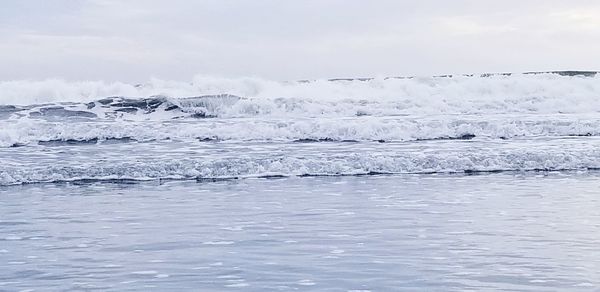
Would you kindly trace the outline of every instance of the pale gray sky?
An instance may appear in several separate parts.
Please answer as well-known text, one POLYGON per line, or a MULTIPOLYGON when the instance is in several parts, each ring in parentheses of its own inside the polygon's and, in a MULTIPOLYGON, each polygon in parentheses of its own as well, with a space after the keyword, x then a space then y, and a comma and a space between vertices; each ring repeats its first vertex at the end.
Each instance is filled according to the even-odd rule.
POLYGON ((69 80, 97 80, 139 82, 152 78, 190 80, 195 74, 231 77, 255 76, 278 80, 395 75, 425 75, 508 71, 517 72, 535 70, 600 70, 600 1, 570 0, 557 1, 547 0, 412 0, 163 0, 3 0, 0 4, 0 80, 62 78, 69 80))

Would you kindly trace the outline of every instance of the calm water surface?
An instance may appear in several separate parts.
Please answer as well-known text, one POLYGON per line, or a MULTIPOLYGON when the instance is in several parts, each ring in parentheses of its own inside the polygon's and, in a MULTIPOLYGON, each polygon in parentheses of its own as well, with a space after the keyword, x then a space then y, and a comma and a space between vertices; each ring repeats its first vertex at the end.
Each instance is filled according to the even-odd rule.
POLYGON ((34 290, 39 291, 85 290, 116 291, 414 291, 600 291, 600 173, 558 173, 519 173, 476 175, 408 175, 250 179, 210 182, 181 182, 122 184, 100 183, 78 184, 38 184, 0 188, 0 291, 34 290))

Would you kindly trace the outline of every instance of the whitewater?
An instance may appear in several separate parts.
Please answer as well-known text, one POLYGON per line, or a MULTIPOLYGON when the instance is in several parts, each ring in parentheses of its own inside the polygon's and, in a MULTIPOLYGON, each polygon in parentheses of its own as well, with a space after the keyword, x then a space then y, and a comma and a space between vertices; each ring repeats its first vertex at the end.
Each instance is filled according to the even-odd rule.
POLYGON ((197 77, 189 82, 154 80, 141 84, 98 82, 69 82, 60 80, 0 82, 0 260, 0 291, 517 291, 596 291, 599 286, 600 254, 595 252, 600 241, 600 200, 600 76, 594 72, 551 72, 545 73, 309 80, 284 82, 250 78, 197 77))
POLYGON ((531 74, 495 74, 460 76, 341 79, 280 82, 251 78, 232 79, 197 77, 191 82, 152 80, 145 84, 130 85, 125 83, 46 81, 0 81, 0 185, 87 180, 233 179, 248 177, 425 173, 463 173, 467 172, 595 170, 600 168, 600 76, 589 72, 554 72, 531 74))

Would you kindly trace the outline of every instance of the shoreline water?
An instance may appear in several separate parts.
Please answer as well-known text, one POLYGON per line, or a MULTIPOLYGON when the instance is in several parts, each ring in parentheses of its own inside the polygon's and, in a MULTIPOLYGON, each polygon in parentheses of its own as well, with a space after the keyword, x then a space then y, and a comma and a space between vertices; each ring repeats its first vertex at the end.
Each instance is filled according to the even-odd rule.
POLYGON ((257 179, 201 183, 179 182, 128 184, 89 183, 84 185, 52 184, 0 188, 3 242, 0 259, 7 264, 0 274, 0 289, 101 289, 107 291, 150 289, 217 290, 242 289, 246 291, 283 290, 322 290, 333 289, 378 291, 392 289, 499 290, 541 291, 549 288, 583 291, 600 284, 595 276, 600 260, 588 251, 596 248, 600 205, 595 195, 598 185, 598 174, 555 173, 548 175, 525 174, 455 175, 423 175, 257 179))
POLYGON ((599 77, 542 74, 508 76, 320 81, 293 84, 253 79, 198 79, 191 83, 155 83, 134 88, 121 84, 48 82, 0 83, 0 97, 7 106, 0 107, 0 261, 7 264, 0 272, 0 290, 101 290, 105 291, 150 290, 320 290, 442 290, 585 291, 599 285, 600 258, 594 253, 600 240, 600 202, 597 198, 600 173, 599 77), (171 95, 152 97, 156 92, 171 95))

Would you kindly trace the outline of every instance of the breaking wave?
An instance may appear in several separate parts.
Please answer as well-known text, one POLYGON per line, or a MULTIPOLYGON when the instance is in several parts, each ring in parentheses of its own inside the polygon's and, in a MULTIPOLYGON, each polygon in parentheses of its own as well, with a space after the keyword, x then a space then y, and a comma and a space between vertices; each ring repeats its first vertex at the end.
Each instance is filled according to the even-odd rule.
POLYGON ((294 176, 326 176, 388 174, 472 173, 477 172, 592 170, 600 170, 600 149, 581 150, 577 151, 553 148, 543 151, 520 149, 497 151, 485 150, 469 152, 411 153, 378 154, 356 153, 349 155, 330 155, 319 157, 279 156, 269 157, 253 157, 210 159, 183 159, 179 160, 159 159, 127 161, 85 162, 75 165, 48 165, 26 168, 8 165, 0 165, 0 185, 48 182, 63 182, 87 180, 146 180, 169 179, 187 179, 210 180, 236 178, 294 176))
POLYGON ((46 81, 0 81, 0 185, 47 182, 182 179, 210 180, 253 177, 430 173, 461 173, 511 171, 600 170, 600 78, 593 72, 559 72, 538 74, 503 74, 479 76, 343 79, 288 82, 280 82, 251 78, 229 79, 198 77, 191 82, 153 80, 146 84, 132 85, 123 83, 46 81))
POLYGON ((482 118, 475 117, 470 119, 452 117, 415 119, 411 118, 364 117, 349 119, 240 120, 191 122, 187 121, 163 122, 114 122, 94 123, 90 122, 74 123, 33 120, 0 121, 0 147, 10 147, 41 144, 48 142, 82 143, 131 142, 142 142, 162 140, 188 141, 192 140, 200 142, 215 141, 269 141, 280 142, 284 141, 309 142, 362 142, 366 141, 389 142, 443 139, 469 139, 473 138, 508 139, 523 137, 556 136, 600 136, 600 118, 562 117, 536 117, 532 118, 506 117, 488 117, 482 118))
POLYGON ((190 83, 154 80, 146 84, 132 85, 121 83, 87 82, 67 82, 59 80, 35 81, 10 81, 0 82, 0 103, 6 112, 12 105, 14 110, 32 110, 31 105, 45 104, 41 107, 33 107, 34 111, 44 116, 43 107, 52 108, 45 112, 53 115, 53 107, 59 106, 68 110, 67 115, 77 116, 79 112, 90 112, 85 116, 113 117, 125 114, 144 114, 171 111, 171 114, 160 116, 172 118, 184 113, 201 117, 301 116, 306 117, 330 116, 464 114, 536 112, 534 113, 581 113, 598 112, 600 108, 600 76, 553 74, 535 74, 491 75, 484 77, 461 76, 447 77, 348 79, 295 82, 278 82, 252 78, 226 79, 198 77, 190 83))

